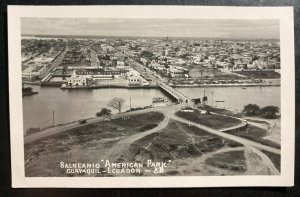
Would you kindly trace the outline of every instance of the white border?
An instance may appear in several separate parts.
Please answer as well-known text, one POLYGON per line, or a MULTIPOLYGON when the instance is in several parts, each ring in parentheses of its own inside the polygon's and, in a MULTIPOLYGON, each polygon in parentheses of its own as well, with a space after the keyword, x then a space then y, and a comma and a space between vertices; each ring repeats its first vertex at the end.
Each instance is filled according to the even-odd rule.
POLYGON ((8 32, 9 54, 9 82, 11 149, 12 187, 69 187, 92 188, 96 187, 103 188, 123 188, 130 187, 134 188, 153 187, 214 187, 245 186, 293 186, 294 182, 294 167, 295 119, 295 77, 294 50, 293 7, 230 7, 184 6, 8 6, 8 32), (281 175, 277 176, 180 176, 158 177, 98 177, 92 178, 88 177, 32 178, 25 178, 24 167, 24 155, 23 122, 21 84, 21 44, 20 17, 52 17, 103 18, 171 18, 222 19, 280 19, 280 24, 281 74, 281 112, 282 116, 281 128, 282 132, 281 137, 281 158, 281 175))

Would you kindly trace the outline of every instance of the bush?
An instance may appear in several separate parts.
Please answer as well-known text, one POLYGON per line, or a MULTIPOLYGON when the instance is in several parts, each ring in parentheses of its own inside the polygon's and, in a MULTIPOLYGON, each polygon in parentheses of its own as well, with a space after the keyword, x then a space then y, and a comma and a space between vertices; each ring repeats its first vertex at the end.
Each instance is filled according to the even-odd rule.
POLYGON ((261 109, 260 110, 261 116, 265 118, 276 118, 276 114, 279 113, 279 108, 275 106, 267 106, 261 109))
POLYGON ((254 104, 247 104, 249 105, 245 105, 243 110, 243 114, 244 112, 246 115, 255 116, 253 115, 258 115, 260 111, 260 107, 258 105, 254 104))

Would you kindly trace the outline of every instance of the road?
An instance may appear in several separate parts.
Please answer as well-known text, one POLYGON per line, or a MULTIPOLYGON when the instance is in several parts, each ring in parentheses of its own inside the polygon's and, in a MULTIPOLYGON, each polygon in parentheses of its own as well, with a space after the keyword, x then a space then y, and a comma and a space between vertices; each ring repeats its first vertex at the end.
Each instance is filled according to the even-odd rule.
MULTIPOLYGON (((85 124, 79 124, 79 122, 76 122, 50 128, 44 130, 39 132, 28 135, 24 137, 24 142, 25 144, 29 144, 31 143, 45 138, 51 136, 73 129, 80 128, 86 126, 90 124, 94 124, 100 122, 105 121, 105 119, 100 117, 101 118, 97 117, 94 118, 85 120, 88 122, 85 124)), ((135 111, 118 114, 113 114, 110 119, 114 119, 126 117, 133 115, 145 113, 150 112, 159 111, 164 112, 168 106, 164 106, 166 107, 160 107, 160 109, 156 108, 150 108, 142 110, 135 111)))
MULTIPOLYGON (((111 119, 126 117, 133 115, 150 112, 162 112, 165 116, 164 120, 156 127, 150 130, 130 136, 120 141, 115 145, 112 148, 106 155, 106 158, 112 158, 116 159, 122 157, 122 155, 127 155, 131 144, 136 141, 146 136, 156 132, 160 131, 168 125, 170 119, 183 123, 194 126, 205 131, 223 138, 237 142, 243 145, 260 157, 263 163, 268 166, 272 174, 280 174, 270 159, 263 153, 259 150, 264 150, 276 154, 281 154, 281 150, 268 146, 240 137, 236 136, 202 125, 196 123, 179 117, 175 115, 175 112, 181 109, 186 104, 182 103, 183 104, 154 108, 150 108, 136 111, 113 115, 111 119)), ((25 136, 25 145, 45 138, 59 133, 67 131, 71 129, 83 127, 87 125, 92 124, 103 121, 105 120, 102 118, 95 118, 87 120, 86 124, 81 125, 77 122, 62 126, 48 129, 31 135, 25 136)))
POLYGON ((278 149, 268 146, 240 137, 229 134, 206 126, 202 125, 196 123, 179 117, 173 114, 170 117, 176 121, 191 125, 206 131, 210 133, 214 134, 227 139, 240 143, 246 146, 250 146, 276 154, 281 154, 281 153, 280 149, 278 149))
POLYGON ((154 71, 152 71, 148 68, 147 68, 141 64, 131 59, 129 59, 128 62, 131 66, 134 69, 140 73, 145 73, 145 69, 147 70, 146 74, 145 74, 147 78, 149 78, 158 85, 165 89, 174 95, 179 99, 177 100, 182 99, 180 100, 184 101, 188 100, 189 103, 189 99, 188 97, 184 95, 180 92, 174 89, 161 81, 164 80, 160 77, 157 77, 158 75, 155 76, 155 75, 154 71))
MULTIPOLYGON (((211 133, 219 136, 233 141, 238 142, 244 145, 250 146, 273 153, 277 154, 281 154, 281 150, 265 145, 240 137, 236 136, 223 132, 220 130, 213 129, 209 127, 202 125, 196 123, 179 117, 174 114, 177 111, 184 107, 184 103, 180 105, 175 105, 162 107, 150 108, 142 110, 135 111, 118 114, 113 114, 112 119, 120 118, 138 114, 157 111, 163 113, 176 121, 195 126, 201 129, 211 133)), ((83 127, 87 125, 92 124, 103 121, 105 120, 102 118, 95 118, 87 120, 86 124, 81 125, 77 122, 76 122, 61 126, 47 129, 43 131, 29 135, 25 136, 25 144, 27 144, 43 138, 73 129, 83 127)))
POLYGON ((127 155, 129 154, 125 152, 129 152, 130 145, 134 142, 140 139, 153 133, 161 131, 164 128, 169 124, 169 115, 165 113, 164 112, 165 117, 156 127, 150 130, 132 135, 120 141, 112 147, 108 153, 106 154, 104 158, 113 161, 118 158, 122 157, 123 155, 127 155))

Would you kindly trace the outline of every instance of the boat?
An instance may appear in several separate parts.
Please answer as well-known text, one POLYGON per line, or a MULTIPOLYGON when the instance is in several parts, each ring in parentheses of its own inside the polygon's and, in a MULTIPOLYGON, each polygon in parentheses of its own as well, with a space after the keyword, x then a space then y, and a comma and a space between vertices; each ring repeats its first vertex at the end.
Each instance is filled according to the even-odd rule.
POLYGON ((152 103, 163 103, 168 102, 166 98, 160 97, 155 97, 152 99, 152 103))
POLYGON ((216 100, 218 101, 214 101, 217 102, 224 102, 224 100, 216 100))
POLYGON ((153 107, 162 106, 166 106, 168 104, 168 100, 166 98, 158 97, 154 97, 152 100, 152 105, 153 107))
POLYGON ((248 89, 246 87, 242 87, 242 89, 248 89))

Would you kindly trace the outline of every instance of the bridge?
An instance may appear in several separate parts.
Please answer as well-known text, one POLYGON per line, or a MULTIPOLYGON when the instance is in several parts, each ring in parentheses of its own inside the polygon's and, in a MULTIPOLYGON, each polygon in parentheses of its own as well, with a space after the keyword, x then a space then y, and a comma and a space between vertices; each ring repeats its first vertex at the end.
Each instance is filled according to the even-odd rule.
POLYGON ((158 85, 159 89, 170 97, 171 97, 173 101, 178 102, 185 102, 187 99, 189 102, 189 98, 180 92, 165 84, 161 83, 159 84, 158 85))
POLYGON ((41 84, 47 83, 52 77, 53 75, 53 73, 49 72, 51 73, 49 73, 41 80, 41 84))

